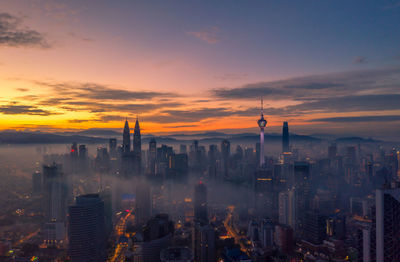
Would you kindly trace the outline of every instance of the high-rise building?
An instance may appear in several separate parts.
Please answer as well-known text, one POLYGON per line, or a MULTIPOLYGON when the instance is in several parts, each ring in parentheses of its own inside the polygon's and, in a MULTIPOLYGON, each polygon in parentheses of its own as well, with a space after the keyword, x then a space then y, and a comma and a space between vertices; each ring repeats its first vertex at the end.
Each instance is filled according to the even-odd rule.
POLYGON ((208 169, 209 177, 213 179, 215 179, 217 175, 217 160, 218 150, 217 145, 209 145, 208 158, 208 165, 209 163, 208 169))
POLYGON ((249 222, 247 233, 247 237, 252 241, 259 241, 260 239, 259 229, 259 225, 257 221, 253 219, 249 222))
POLYGON ((336 143, 331 144, 328 148, 328 158, 332 161, 337 155, 337 147, 336 143))
POLYGON ((290 254, 293 250, 293 230, 290 226, 286 225, 276 225, 275 228, 275 243, 278 247, 279 251, 285 254, 290 254))
POLYGON ((296 208, 295 191, 296 190, 292 189, 291 190, 285 191, 279 193, 279 223, 291 226, 294 230, 296 226, 296 208))
POLYGON ((50 245, 55 244, 65 239, 65 227, 66 213, 68 197, 68 190, 67 183, 65 175, 61 171, 61 165, 56 165, 55 163, 52 165, 43 165, 43 184, 45 220, 44 230, 45 234, 45 242, 50 245))
POLYGON ((326 217, 322 216, 317 209, 313 209, 305 212, 303 238, 309 242, 315 244, 321 244, 324 239, 325 239, 326 235, 326 217))
POLYGON ((215 232, 214 228, 210 225, 206 225, 202 226, 200 225, 196 225, 197 229, 197 237, 200 238, 196 241, 197 245, 195 248, 195 261, 204 262, 215 261, 216 259, 216 243, 215 245, 216 239, 215 232))
POLYGON ((192 262, 194 261, 193 252, 187 247, 169 247, 166 249, 162 250, 160 255, 161 261, 162 262, 178 262, 176 261, 183 262, 192 262))
POLYGON ((384 188, 376 190, 376 195, 375 199, 376 203, 376 216, 372 223, 375 224, 376 230, 376 262, 396 261, 400 261, 400 243, 399 239, 400 231, 400 188, 394 184, 392 187, 387 186, 384 188))
POLYGON ((333 237, 336 239, 344 239, 346 235, 346 221, 345 216, 339 213, 336 214, 331 216, 326 220, 326 232, 329 237, 333 237))
POLYGON ((126 119, 124 128, 123 133, 123 153, 129 153, 131 151, 130 138, 130 132, 128 120, 126 119))
POLYGON ((135 124, 134 132, 133 137, 133 142, 134 166, 136 175, 140 175, 142 170, 141 163, 142 165, 141 153, 142 155, 141 144, 141 138, 139 122, 138 118, 137 117, 135 124))
POLYGON ((187 146, 185 144, 181 144, 180 147, 180 151, 179 151, 182 155, 183 153, 186 154, 187 152, 187 146))
POLYGON ((151 214, 151 209, 152 205, 150 187, 147 183, 146 181, 139 181, 136 187, 136 206, 135 210, 136 214, 136 222, 138 225, 142 225, 148 221, 149 218, 150 220, 151 214))
POLYGON ((86 159, 88 154, 87 151, 86 145, 79 145, 79 159, 86 159))
POLYGON ((109 141, 109 154, 111 159, 115 159, 117 156, 117 139, 113 138, 110 138, 109 141))
POLYGON ((32 193, 35 194, 40 194, 42 191, 42 175, 39 171, 35 171, 32 175, 32 193))
POLYGON ((70 155, 73 160, 74 160, 78 158, 78 146, 76 142, 73 142, 72 146, 71 144, 70 155))
POLYGON ((358 252, 358 260, 356 261, 368 262, 375 261, 375 256, 372 260, 371 257, 371 221, 364 219, 360 221, 356 221, 356 248, 358 252))
POLYGON ((290 151, 289 142, 289 131, 288 122, 284 121, 286 122, 283 122, 282 137, 282 152, 288 152, 290 151))
POLYGON ((148 161, 149 168, 149 174, 152 176, 154 176, 156 172, 156 161, 157 153, 156 140, 153 138, 152 138, 149 143, 148 161))
POLYGON ((69 207, 69 225, 68 229, 69 249, 69 255, 72 262, 105 261, 106 259, 106 243, 105 226, 104 207, 104 203, 98 194, 88 194, 88 195, 77 196, 75 204, 69 207))
POLYGON ((230 154, 230 143, 228 140, 224 139, 221 143, 222 164, 222 169, 223 177, 226 178, 228 177, 229 164, 230 154))
POLYGON ((264 153, 264 129, 267 124, 267 120, 264 119, 263 112, 263 101, 261 98, 261 116, 259 120, 257 121, 258 125, 260 128, 260 151, 259 149, 260 155, 260 167, 263 167, 265 162, 264 153))
POLYGON ((88 153, 86 145, 79 145, 79 153, 78 157, 79 161, 79 172, 82 173, 87 171, 88 165, 88 153))
POLYGON ((167 177, 169 179, 181 180, 185 180, 187 178, 188 166, 188 159, 187 154, 172 154, 170 155, 169 156, 169 163, 167 177))
POLYGON ((267 218, 268 219, 264 219, 261 224, 261 233, 260 231, 261 238, 261 243, 264 248, 269 247, 269 248, 273 247, 274 241, 274 225, 271 219, 267 218))
POLYGON ((207 224, 208 222, 208 218, 207 197, 207 189, 205 185, 200 181, 195 187, 194 196, 194 214, 195 220, 201 223, 207 224))
POLYGON ((143 232, 136 233, 134 241, 133 250, 130 257, 128 257, 128 261, 141 262, 147 262, 160 261, 161 251, 169 247, 172 241, 172 236, 174 231, 174 227, 173 222, 169 220, 168 214, 159 214, 154 217, 147 221, 147 222, 143 228, 143 232))

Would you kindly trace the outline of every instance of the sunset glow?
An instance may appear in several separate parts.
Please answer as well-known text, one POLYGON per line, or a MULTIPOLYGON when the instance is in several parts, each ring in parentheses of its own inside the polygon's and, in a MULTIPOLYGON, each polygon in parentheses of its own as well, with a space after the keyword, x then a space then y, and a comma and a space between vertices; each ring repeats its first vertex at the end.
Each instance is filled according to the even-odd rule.
POLYGON ((335 133, 339 126, 342 133, 362 132, 364 136, 395 136, 400 127, 400 93, 398 86, 400 71, 398 46, 400 35, 390 23, 398 18, 398 8, 372 7, 348 4, 345 8, 337 9, 335 4, 308 2, 309 8, 303 8, 304 3, 282 5, 261 1, 253 4, 220 2, 200 6, 195 2, 121 2, 117 5, 108 1, 42 1, 9 1, 3 5, 0 21, 2 27, 0 47, 0 84, 1 88, 0 109, 0 129, 55 131, 85 130, 91 128, 122 128, 125 117, 132 119, 139 115, 144 133, 185 132, 215 130, 256 132, 260 96, 265 100, 265 115, 268 120, 267 132, 279 130, 283 121, 289 121, 296 133, 335 133), (319 15, 329 11, 337 15, 344 12, 342 26, 332 22, 330 17, 319 15), (286 7, 283 13, 286 18, 277 20, 275 12, 286 7), (349 15, 356 9, 359 15, 355 24, 349 15), (370 26, 369 16, 375 17, 374 27, 370 26), (201 20, 192 16, 194 9, 201 20), (365 43, 374 42, 373 46, 365 43))

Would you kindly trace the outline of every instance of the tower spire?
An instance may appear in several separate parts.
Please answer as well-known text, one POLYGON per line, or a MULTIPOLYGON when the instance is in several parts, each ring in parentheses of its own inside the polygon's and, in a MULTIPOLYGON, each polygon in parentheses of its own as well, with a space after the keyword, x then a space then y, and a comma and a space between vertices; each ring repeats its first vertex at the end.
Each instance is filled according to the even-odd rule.
POLYGON ((260 167, 263 167, 265 162, 264 153, 264 129, 267 124, 267 120, 264 119, 263 112, 263 100, 261 96, 261 114, 260 118, 257 122, 259 127, 260 127, 260 167))

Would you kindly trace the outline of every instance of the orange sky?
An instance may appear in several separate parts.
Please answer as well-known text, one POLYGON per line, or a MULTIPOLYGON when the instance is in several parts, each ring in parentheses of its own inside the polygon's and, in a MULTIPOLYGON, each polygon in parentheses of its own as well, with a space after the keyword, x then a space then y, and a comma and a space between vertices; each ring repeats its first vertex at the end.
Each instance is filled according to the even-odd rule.
MULTIPOLYGON (((343 32, 341 42, 336 45, 329 40, 310 48, 323 38, 294 23, 292 27, 277 23, 281 30, 268 27, 272 23, 282 22, 280 17, 262 15, 263 3, 257 8, 249 7, 228 6, 207 10, 196 4, 139 4, 118 2, 113 5, 106 3, 72 1, 65 3, 54 1, 39 0, 35 1, 7 1, 0 16, 0 85, 0 129, 37 130, 46 131, 97 128, 122 128, 124 118, 133 119, 140 116, 144 133, 179 132, 214 130, 257 132, 256 120, 259 116, 260 97, 264 98, 265 115, 269 122, 267 131, 279 132, 283 121, 288 121, 295 133, 358 133, 368 136, 393 136, 400 128, 400 106, 395 104, 400 92, 398 88, 400 66, 397 58, 371 59, 365 55, 377 56, 379 48, 357 53, 360 38, 343 32), (185 11, 196 7, 200 16, 195 18, 185 11), (295 29, 310 33, 308 37, 297 38, 295 29), (332 53, 322 53, 321 44, 332 53), (354 51, 345 55, 344 48, 354 51), (247 20, 258 15, 260 20, 247 20)), ((336 32, 329 21, 321 21, 321 30, 328 34, 336 32)), ((307 17, 307 13, 295 15, 307 17)), ((389 53, 384 57, 397 55, 389 53)))

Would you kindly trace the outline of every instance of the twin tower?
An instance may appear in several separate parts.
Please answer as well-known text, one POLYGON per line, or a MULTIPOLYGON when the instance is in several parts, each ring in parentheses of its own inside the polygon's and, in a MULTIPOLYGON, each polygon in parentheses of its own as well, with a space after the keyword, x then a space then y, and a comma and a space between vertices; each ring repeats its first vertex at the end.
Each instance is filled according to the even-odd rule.
POLYGON ((142 161, 141 160, 141 140, 140 127, 138 118, 137 117, 135 124, 135 126, 133 136, 133 148, 131 151, 131 147, 130 130, 128 121, 126 118, 123 134, 122 154, 123 162, 129 162, 132 164, 132 168, 135 172, 137 174, 141 174, 141 169, 142 171, 141 165, 142 161))

